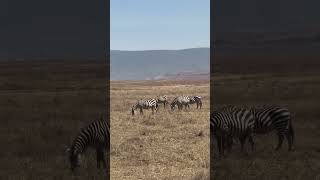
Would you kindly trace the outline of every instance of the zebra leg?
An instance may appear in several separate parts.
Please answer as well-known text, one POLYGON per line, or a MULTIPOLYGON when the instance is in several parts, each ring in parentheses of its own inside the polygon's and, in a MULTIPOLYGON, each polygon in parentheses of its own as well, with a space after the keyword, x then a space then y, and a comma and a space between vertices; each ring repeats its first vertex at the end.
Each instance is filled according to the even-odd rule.
POLYGON ((243 136, 239 138, 241 145, 241 152, 243 152, 244 146, 246 140, 246 136, 243 136))
POLYGON ((234 137, 230 136, 229 143, 229 149, 232 150, 233 142, 233 138, 234 137))
POLYGON ((100 168, 101 154, 100 149, 98 146, 96 149, 96 158, 97 164, 97 168, 100 169, 100 168))
POLYGON ((103 149, 101 152, 101 160, 103 164, 103 167, 106 168, 107 168, 107 166, 105 156, 105 152, 103 149))
POLYGON ((223 146, 222 148, 223 145, 222 140, 222 136, 217 134, 215 134, 215 135, 217 142, 219 154, 221 156, 223 156, 224 152, 223 154, 223 146))
POLYGON ((292 149, 292 137, 290 133, 288 132, 285 133, 288 144, 288 151, 291 151, 292 149))
POLYGON ((141 107, 140 110, 140 114, 143 114, 143 111, 141 107))
POLYGON ((152 105, 152 114, 154 114, 154 107, 152 105))
POLYGON ((278 133, 278 144, 276 148, 275 149, 275 150, 279 150, 281 147, 283 142, 284 136, 282 133, 278 133))
POLYGON ((233 137, 231 135, 227 135, 226 138, 225 148, 227 148, 227 150, 229 153, 232 149, 233 141, 233 137))
POLYGON ((294 140, 294 130, 292 126, 292 122, 290 122, 289 128, 289 132, 288 132, 290 136, 291 142, 291 147, 290 149, 289 147, 290 151, 294 150, 293 144, 294 140))
POLYGON ((220 154, 222 158, 224 155, 224 145, 223 147, 224 143, 224 139, 222 135, 221 134, 219 139, 220 143, 220 146, 219 144, 220 150, 220 154))
POLYGON ((249 142, 251 145, 252 151, 254 151, 254 143, 253 138, 250 134, 249 138, 249 142))

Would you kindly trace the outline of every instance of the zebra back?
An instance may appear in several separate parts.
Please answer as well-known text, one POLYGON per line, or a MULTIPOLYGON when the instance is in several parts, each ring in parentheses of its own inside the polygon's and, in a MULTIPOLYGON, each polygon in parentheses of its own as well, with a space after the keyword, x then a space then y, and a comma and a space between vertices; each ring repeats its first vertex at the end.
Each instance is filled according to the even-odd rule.
POLYGON ((172 110, 174 110, 174 109, 176 105, 180 106, 184 104, 189 104, 190 102, 190 97, 188 96, 177 96, 179 97, 175 97, 171 103, 170 105, 172 110))
POLYGON ((280 133, 283 133, 288 130, 291 123, 291 114, 288 109, 283 107, 277 106, 265 106, 262 108, 252 108, 250 109, 253 114, 255 118, 256 123, 255 126, 255 131, 258 133, 264 134, 269 132, 273 130, 277 130, 279 134, 280 133))
POLYGON ((166 95, 162 95, 164 96, 157 96, 156 101, 157 99, 157 104, 161 103, 165 104, 164 105, 165 108, 167 103, 168 105, 168 99, 166 95))

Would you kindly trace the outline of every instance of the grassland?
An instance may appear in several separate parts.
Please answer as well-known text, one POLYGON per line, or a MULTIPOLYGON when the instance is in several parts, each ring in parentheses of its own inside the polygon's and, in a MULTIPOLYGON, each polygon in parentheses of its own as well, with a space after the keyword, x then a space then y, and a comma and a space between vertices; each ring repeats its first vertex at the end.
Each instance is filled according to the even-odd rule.
MULTIPOLYGON (((286 179, 290 180, 311 179, 320 178, 320 146, 319 142, 320 132, 320 113, 319 109, 320 89, 320 73, 316 71, 300 72, 288 71, 288 64, 281 64, 286 67, 286 71, 280 71, 280 66, 275 66, 279 69, 279 73, 272 73, 272 67, 264 73, 240 74, 242 73, 216 73, 212 79, 212 107, 217 108, 229 104, 254 106, 263 105, 280 105, 288 108, 294 115, 293 122, 295 133, 295 146, 296 150, 293 152, 287 152, 287 141, 284 142, 281 150, 277 152, 273 150, 277 142, 277 136, 273 134, 257 136, 255 140, 256 144, 256 150, 252 152, 248 143, 246 151, 248 154, 240 152, 240 145, 236 145, 234 149, 228 154, 225 159, 219 159, 215 142, 211 141, 212 154, 211 165, 212 179, 237 179, 254 180, 258 179, 265 180, 286 179)), ((304 65, 300 63, 302 69, 304 65)), ((226 63, 225 68, 228 68, 226 63)), ((320 66, 315 66, 314 69, 320 66)))
POLYGON ((106 63, 100 61, 95 63, 75 62, 66 62, 62 63, 44 62, 26 63, 22 62, 12 63, 0 63, 0 140, 1 144, 0 153, 0 179, 12 180, 63 179, 105 179, 106 171, 96 169, 95 156, 90 149, 86 154, 82 166, 76 174, 72 174, 69 169, 68 157, 65 151, 66 147, 70 145, 72 140, 77 134, 80 129, 99 117, 100 113, 106 111, 107 68, 106 63))
POLYGON ((111 168, 111 179, 131 180, 140 179, 145 179, 149 180, 158 179, 173 179, 177 180, 198 179, 208 179, 209 175, 209 101, 209 82, 171 82, 173 81, 151 82, 145 81, 143 82, 111 82, 111 168), (152 115, 151 110, 145 110, 143 115, 140 115, 138 111, 133 117, 131 114, 131 106, 139 99, 155 97, 158 95, 167 95, 172 100, 175 96, 182 95, 199 95, 203 97, 203 108, 198 110, 195 105, 188 110, 170 112, 169 107, 166 109, 161 105, 158 112, 152 115))

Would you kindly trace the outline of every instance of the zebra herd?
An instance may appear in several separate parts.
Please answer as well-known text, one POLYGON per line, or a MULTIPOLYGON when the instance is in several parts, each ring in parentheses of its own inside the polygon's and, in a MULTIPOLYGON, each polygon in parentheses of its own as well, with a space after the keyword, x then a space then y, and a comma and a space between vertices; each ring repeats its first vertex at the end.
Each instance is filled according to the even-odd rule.
MULTIPOLYGON (((163 104, 164 108, 166 108, 166 105, 170 103, 169 102, 168 97, 164 95, 165 96, 159 96, 155 98, 146 99, 142 99, 138 100, 133 106, 132 105, 131 112, 133 116, 135 114, 135 110, 139 109, 140 110, 140 114, 143 114, 143 109, 150 109, 152 110, 152 114, 159 109, 159 104, 163 104)), ((177 105, 178 107, 178 109, 180 110, 184 109, 183 108, 184 105, 186 110, 188 107, 190 110, 190 104, 197 104, 197 109, 200 108, 201 110, 202 106, 202 98, 199 96, 177 96, 179 97, 175 97, 170 104, 170 107, 172 111, 174 111, 177 105)))
MULTIPOLYGON (((288 109, 278 106, 269 106, 262 108, 250 108, 231 106, 227 106, 211 112, 210 119, 210 134, 214 136, 217 141, 219 154, 224 157, 224 149, 232 150, 233 139, 238 139, 241 144, 241 150, 242 152, 247 138, 251 146, 252 150, 254 150, 254 135, 259 134, 266 134, 272 131, 276 131, 278 135, 278 143, 275 150, 279 150, 281 148, 284 138, 286 138, 288 143, 288 151, 293 151, 294 131, 292 121, 292 116, 288 109)), ((105 152, 109 153, 110 139, 110 127, 109 123, 101 115, 101 119, 93 122, 81 130, 67 150, 69 154, 69 161, 71 165, 71 170, 73 171, 80 166, 81 160, 81 154, 85 151, 87 147, 92 147, 96 149, 96 154, 97 168, 101 168, 101 163, 104 168, 108 168, 105 157, 105 152)), ((180 96, 175 98, 170 104, 172 111, 176 105, 181 109, 183 105, 187 108, 191 103, 197 103, 200 108, 202 104, 200 96, 180 96)), ((164 96, 152 101, 139 101, 145 107, 144 105, 152 102, 154 107, 158 108, 158 104, 163 103, 165 108, 168 99, 164 96)))
POLYGON ((254 150, 254 140, 253 136, 259 134, 266 134, 274 130, 277 132, 278 138, 278 144, 274 150, 278 150, 281 148, 284 138, 286 137, 288 144, 288 151, 293 151, 294 131, 292 121, 292 116, 288 109, 278 106, 268 106, 261 108, 250 108, 231 106, 227 106, 217 110, 211 112, 210 119, 210 131, 217 141, 218 148, 220 156, 224 156, 224 149, 231 150, 233 143, 233 139, 238 139, 241 144, 241 151, 242 151, 247 138, 251 146, 252 150, 254 150))

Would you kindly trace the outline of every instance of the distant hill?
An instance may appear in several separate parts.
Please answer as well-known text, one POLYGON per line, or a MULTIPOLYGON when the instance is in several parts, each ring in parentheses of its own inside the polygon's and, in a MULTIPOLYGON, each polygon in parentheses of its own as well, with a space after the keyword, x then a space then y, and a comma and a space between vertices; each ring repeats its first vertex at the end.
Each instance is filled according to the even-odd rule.
POLYGON ((203 73, 208 73, 210 69, 210 48, 190 48, 192 49, 174 50, 157 50, 135 51, 127 51, 111 50, 111 54, 110 58, 111 62, 111 80, 140 80, 151 79, 157 77, 165 76, 168 74, 176 74, 182 72, 203 73))
POLYGON ((157 76, 150 78, 145 79, 148 80, 180 80, 202 80, 209 81, 210 79, 210 74, 209 72, 205 73, 193 72, 178 72, 180 73, 172 74, 166 74, 157 76))

